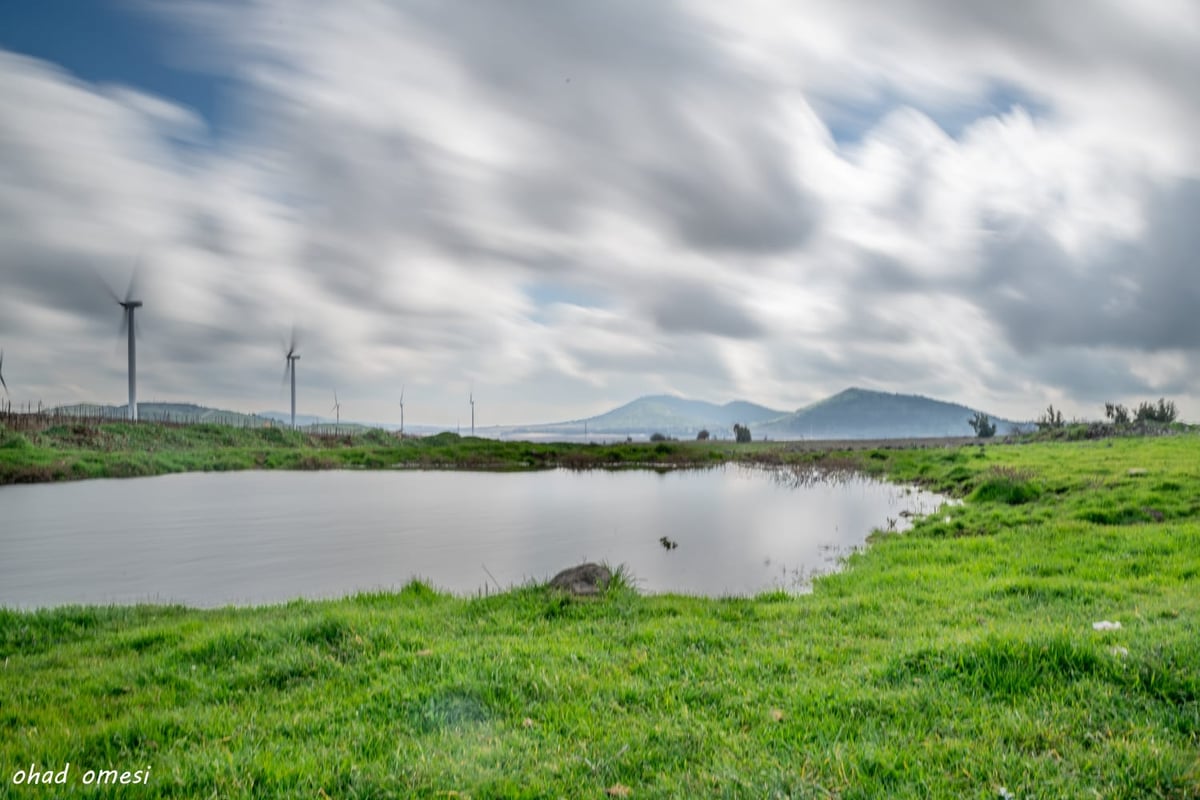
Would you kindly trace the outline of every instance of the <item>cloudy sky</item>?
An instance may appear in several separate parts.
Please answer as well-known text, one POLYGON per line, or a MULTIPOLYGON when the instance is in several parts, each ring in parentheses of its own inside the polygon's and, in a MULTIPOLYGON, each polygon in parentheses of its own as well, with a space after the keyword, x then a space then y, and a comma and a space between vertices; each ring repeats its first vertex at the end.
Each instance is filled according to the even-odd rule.
POLYGON ((1095 0, 1086 4, 980 0, 895 0, 887 4, 815 0, 509 0, 449 3, 444 0, 11 0, 0 5, 0 342, 13 402, 124 402, 126 365, 116 308, 102 282, 122 295, 140 258, 139 400, 191 401, 244 411, 285 408, 283 340, 299 331, 299 410, 328 414, 336 387, 346 418, 394 421, 404 386, 407 423, 465 423, 473 386, 479 425, 583 418, 644 394, 666 392, 719 402, 741 398, 791 410, 850 386, 932 395, 1014 418, 1033 418, 1051 402, 1073 415, 1100 417, 1103 402, 1174 398, 1186 420, 1200 417, 1200 7, 1194 0, 1095 0))

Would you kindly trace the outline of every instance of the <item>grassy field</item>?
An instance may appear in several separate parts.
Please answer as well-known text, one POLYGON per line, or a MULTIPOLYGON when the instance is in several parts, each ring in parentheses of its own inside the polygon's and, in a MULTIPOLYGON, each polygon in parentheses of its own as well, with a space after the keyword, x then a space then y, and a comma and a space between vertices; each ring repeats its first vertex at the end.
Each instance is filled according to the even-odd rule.
MULTIPOLYGON (((205 797, 373 798, 392 797, 1200 798, 1200 437, 1192 436, 818 454, 765 445, 748 449, 754 458, 853 468, 954 493, 965 501, 920 521, 909 534, 881 534, 840 573, 817 580, 812 594, 718 599, 638 595, 624 575, 600 598, 579 600, 533 585, 490 597, 450 597, 418 583, 397 592, 264 608, 200 611, 165 607, 71 608, 25 613, 0 610, 0 797, 205 797), (56 786, 13 784, 29 767, 65 778, 56 786), (143 782, 100 786, 91 770, 117 770, 143 782)), ((11 449, 56 453, 44 468, 113 470, 94 443, 80 443, 71 461, 33 436, 11 449)), ((386 459, 423 466, 479 446, 471 440, 448 440, 410 458, 409 441, 390 446, 386 459)), ((284 452, 290 433, 279 446, 237 439, 221 469, 284 452)), ((358 445, 329 448, 331 464, 353 464, 358 445)), ((702 461, 730 446, 673 445, 702 461)), ((537 460, 535 446, 513 444, 512 467, 537 460)), ((644 463, 654 446, 614 450, 644 463)), ((206 444, 186 458, 208 459, 222 448, 206 444)))

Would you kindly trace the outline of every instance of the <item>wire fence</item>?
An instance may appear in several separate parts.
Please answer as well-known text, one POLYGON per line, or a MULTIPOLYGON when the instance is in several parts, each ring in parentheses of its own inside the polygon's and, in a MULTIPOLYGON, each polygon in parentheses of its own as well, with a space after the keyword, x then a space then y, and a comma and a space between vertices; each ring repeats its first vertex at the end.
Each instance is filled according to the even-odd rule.
MULTIPOLYGON (((31 403, 20 405, 0 401, 0 425, 13 431, 38 432, 62 424, 90 426, 120 422, 131 423, 126 407, 91 405, 49 407, 31 403)), ((139 417, 136 424, 154 424, 178 427, 202 424, 215 424, 240 428, 290 428, 289 424, 274 419, 253 414, 231 414, 208 411, 190 411, 144 410, 139 405, 139 417)), ((333 425, 321 425, 299 428, 302 430, 324 436, 346 435, 352 432, 333 425)))

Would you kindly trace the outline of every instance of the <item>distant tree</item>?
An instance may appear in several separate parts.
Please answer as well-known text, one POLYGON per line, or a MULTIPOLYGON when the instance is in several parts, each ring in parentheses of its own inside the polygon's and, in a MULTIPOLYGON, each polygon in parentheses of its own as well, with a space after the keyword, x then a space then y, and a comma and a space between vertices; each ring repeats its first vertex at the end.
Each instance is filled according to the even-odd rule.
POLYGON ((1064 419, 1061 410, 1055 410, 1052 404, 1050 404, 1043 416, 1036 421, 1037 426, 1039 430, 1054 429, 1064 427, 1064 419))
POLYGON ((990 438, 994 436, 996 432, 996 425, 990 421, 989 416, 981 412, 977 412, 968 421, 978 438, 990 438))
POLYGON ((655 432, 648 438, 652 442, 663 442, 667 441, 667 436, 659 432, 655 432))
POLYGON ((697 435, 697 441, 706 441, 710 439, 710 434, 708 430, 702 429, 697 435))
POLYGON ((1123 405, 1110 403, 1105 403, 1105 417, 1116 425, 1126 425, 1130 423, 1131 417, 1127 408, 1123 405))
POLYGON ((736 442, 741 443, 747 443, 752 441, 751 431, 748 427, 739 423, 735 423, 733 427, 736 442))
POLYGON ((1140 422, 1150 422, 1169 423, 1174 421, 1177 417, 1177 410, 1174 403, 1160 398, 1157 404, 1142 402, 1136 410, 1135 419, 1140 422))

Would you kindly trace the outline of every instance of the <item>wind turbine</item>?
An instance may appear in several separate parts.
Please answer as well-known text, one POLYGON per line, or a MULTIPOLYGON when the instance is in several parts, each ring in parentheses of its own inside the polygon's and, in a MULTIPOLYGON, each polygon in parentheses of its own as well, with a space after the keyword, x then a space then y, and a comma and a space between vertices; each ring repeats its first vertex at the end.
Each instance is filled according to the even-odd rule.
POLYGON ((4 350, 0 349, 0 386, 3 386, 6 398, 9 397, 9 394, 6 383, 5 383, 2 372, 3 358, 3 351, 4 350))
POLYGON ((142 263, 140 257, 130 278, 125 296, 123 300, 104 282, 104 286, 114 301, 123 308, 123 315, 120 333, 127 333, 128 339, 128 412, 130 421, 138 421, 136 394, 136 348, 135 344, 136 330, 134 311, 143 305, 142 301, 134 299, 135 290, 142 263))
POLYGON ((475 434, 475 403, 473 399, 473 388, 470 394, 471 418, 471 435, 474 436, 475 434))
POLYGON ((403 385, 399 401, 401 416, 400 433, 401 439, 403 439, 404 431, 404 387, 403 385))
POLYGON ((335 401, 331 409, 336 412, 335 433, 337 432, 340 427, 340 404, 338 400, 336 389, 334 391, 334 397, 335 401))
POLYGON ((296 412, 296 396, 295 361, 299 360, 300 356, 296 352, 297 345, 295 329, 293 328, 290 342, 285 356, 286 360, 285 372, 283 377, 286 381, 290 374, 291 384, 291 426, 294 430, 296 426, 295 418, 296 412))

